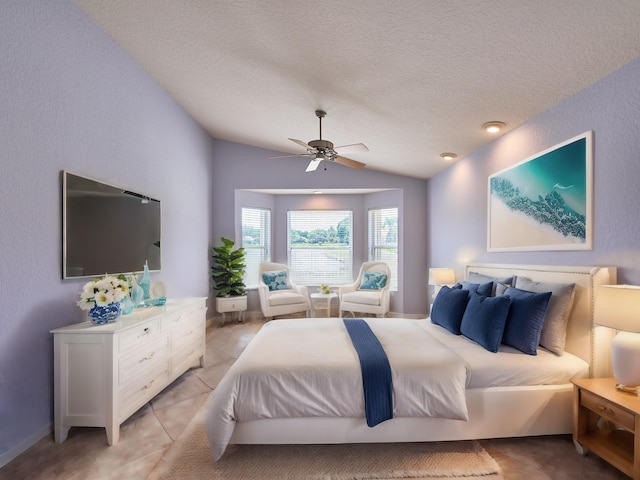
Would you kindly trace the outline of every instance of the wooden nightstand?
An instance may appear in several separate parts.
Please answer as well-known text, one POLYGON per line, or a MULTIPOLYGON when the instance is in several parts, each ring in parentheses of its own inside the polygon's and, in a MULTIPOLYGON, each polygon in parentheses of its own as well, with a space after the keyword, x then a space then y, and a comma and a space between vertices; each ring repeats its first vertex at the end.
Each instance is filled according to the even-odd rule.
POLYGON ((574 380, 574 426, 573 439, 579 453, 584 454, 589 450, 626 474, 636 480, 640 480, 640 398, 635 395, 615 390, 616 381, 612 378, 574 380))

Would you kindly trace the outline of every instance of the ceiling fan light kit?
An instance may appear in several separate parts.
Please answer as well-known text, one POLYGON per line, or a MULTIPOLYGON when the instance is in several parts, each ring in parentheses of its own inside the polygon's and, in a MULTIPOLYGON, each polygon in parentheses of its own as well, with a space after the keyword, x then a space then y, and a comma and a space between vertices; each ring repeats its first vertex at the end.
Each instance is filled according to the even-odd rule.
POLYGON ((365 164, 342 156, 345 153, 366 152, 370 150, 362 143, 353 144, 334 147, 334 144, 330 141, 322 139, 322 118, 326 116, 326 112, 322 110, 316 110, 315 113, 319 120, 319 139, 310 141, 306 143, 300 140, 289 138, 289 140, 301 146, 306 149, 307 153, 290 155, 275 156, 269 157, 271 159, 298 156, 310 157, 310 162, 305 172, 311 172, 316 170, 322 161, 329 161, 343 165, 351 168, 358 169, 364 168, 365 164))

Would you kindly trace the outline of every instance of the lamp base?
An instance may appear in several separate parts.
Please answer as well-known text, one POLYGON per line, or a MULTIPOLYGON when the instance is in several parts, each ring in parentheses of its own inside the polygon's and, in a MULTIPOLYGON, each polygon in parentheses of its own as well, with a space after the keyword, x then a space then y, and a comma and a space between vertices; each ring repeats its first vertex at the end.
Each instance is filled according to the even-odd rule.
POLYGON ((633 386, 640 386, 640 334, 631 332, 620 331, 613 339, 611 348, 612 360, 612 368, 613 376, 617 383, 627 388, 633 388, 633 386))
POLYGON ((615 389, 616 387, 616 390, 635 395, 640 396, 640 388, 636 386, 634 387, 628 386, 618 383, 617 383, 615 389))

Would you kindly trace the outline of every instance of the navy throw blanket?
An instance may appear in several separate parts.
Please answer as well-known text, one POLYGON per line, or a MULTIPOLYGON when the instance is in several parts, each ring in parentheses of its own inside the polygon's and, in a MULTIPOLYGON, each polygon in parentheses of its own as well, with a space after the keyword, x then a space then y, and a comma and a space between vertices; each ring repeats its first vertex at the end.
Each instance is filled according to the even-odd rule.
POLYGON ((381 344, 367 323, 361 319, 343 319, 346 328, 359 357, 362 372, 366 419, 368 427, 373 427, 380 423, 393 417, 393 393, 391 368, 386 354, 381 344))

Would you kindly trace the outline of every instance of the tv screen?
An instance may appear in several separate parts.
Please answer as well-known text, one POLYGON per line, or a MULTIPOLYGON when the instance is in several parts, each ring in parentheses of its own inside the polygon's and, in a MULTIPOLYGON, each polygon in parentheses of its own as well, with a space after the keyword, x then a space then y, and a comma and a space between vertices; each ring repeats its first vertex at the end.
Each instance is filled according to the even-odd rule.
POLYGON ((141 272, 146 261, 151 271, 161 269, 161 214, 160 201, 145 195, 62 171, 63 195, 63 278, 89 277, 110 274, 141 272))

